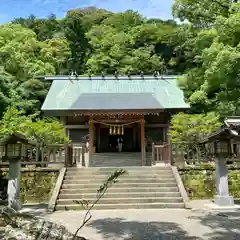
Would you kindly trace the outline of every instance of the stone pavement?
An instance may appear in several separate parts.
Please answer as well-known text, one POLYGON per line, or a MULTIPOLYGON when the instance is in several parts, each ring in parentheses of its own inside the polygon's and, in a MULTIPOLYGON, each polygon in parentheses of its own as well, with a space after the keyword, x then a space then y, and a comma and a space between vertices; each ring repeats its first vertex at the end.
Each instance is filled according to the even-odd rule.
MULTIPOLYGON (((189 202, 189 209, 173 210, 164 209, 126 210, 104 210, 92 211, 92 219, 88 225, 81 230, 80 235, 90 240, 169 240, 169 238, 163 238, 159 237, 161 233, 172 236, 177 236, 181 239, 232 240, 240 240, 240 210, 224 210, 220 211, 205 209, 205 205, 212 202, 209 200, 197 200, 189 202)), ((85 213, 84 211, 71 211, 55 212, 51 214, 48 214, 45 206, 25 206, 24 212, 28 212, 56 223, 62 224, 67 227, 69 231, 74 232, 80 225, 85 213)))
MULTIPOLYGON (((157 240, 170 239, 168 238, 160 238, 161 233, 172 236, 178 236, 178 239, 190 239, 233 240, 240 239, 240 212, 236 212, 236 211, 220 213, 215 211, 191 210, 160 210, 152 209, 150 210, 116 210, 92 211, 92 221, 80 231, 80 235, 90 240, 157 240)), ((81 223, 85 212, 67 211, 65 212, 56 212, 50 215, 47 215, 46 218, 54 222, 62 224, 67 227, 70 231, 74 232, 81 223)))

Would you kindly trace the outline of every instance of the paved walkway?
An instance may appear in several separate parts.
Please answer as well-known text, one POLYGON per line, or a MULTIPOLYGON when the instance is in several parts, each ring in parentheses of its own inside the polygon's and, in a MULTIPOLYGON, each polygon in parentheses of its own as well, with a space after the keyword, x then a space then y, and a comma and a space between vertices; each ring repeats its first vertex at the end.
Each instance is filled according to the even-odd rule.
MULTIPOLYGON (((162 232, 166 236, 177 236, 181 239, 227 240, 240 240, 240 210, 232 210, 212 211, 204 207, 212 201, 208 200, 197 200, 189 202, 189 206, 192 210, 164 210, 159 209, 145 210, 116 210, 92 211, 92 220, 81 230, 80 235, 90 240, 172 240, 176 238, 160 237, 162 232)), ((63 225, 67 227, 73 234, 80 225, 85 213, 84 211, 73 211, 55 212, 47 215, 46 206, 41 206, 37 206, 25 207, 24 211, 63 225)))
MULTIPOLYGON (((80 235, 90 240, 152 240, 175 239, 162 237, 160 233, 172 236, 178 236, 178 239, 194 239, 229 240, 240 239, 240 212, 235 211, 220 213, 211 211, 195 210, 112 210, 108 211, 92 211, 93 218, 91 222, 81 230, 81 234, 80 235)), ((73 233, 81 223, 85 212, 68 211, 66 212, 58 212, 45 216, 49 220, 62 224, 68 228, 73 233)))

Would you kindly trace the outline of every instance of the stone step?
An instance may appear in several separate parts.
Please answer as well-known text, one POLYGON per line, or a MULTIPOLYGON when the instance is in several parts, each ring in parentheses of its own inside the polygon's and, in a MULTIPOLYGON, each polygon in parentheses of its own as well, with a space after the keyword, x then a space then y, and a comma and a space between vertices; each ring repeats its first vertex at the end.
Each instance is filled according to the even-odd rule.
POLYGON ((69 171, 80 171, 78 170, 85 171, 103 171, 101 172, 108 171, 113 171, 123 169, 130 172, 131 171, 148 171, 152 172, 157 171, 165 171, 169 170, 170 172, 171 168, 168 166, 156 167, 138 166, 136 166, 131 167, 124 167, 120 168, 116 167, 110 167, 94 168, 90 167, 86 168, 81 168, 71 167, 66 170, 69 171))
POLYGON ((108 164, 109 163, 105 163, 101 164, 92 164, 93 167, 98 167, 99 168, 105 166, 107 166, 112 167, 110 166, 114 167, 119 166, 117 167, 130 166, 128 167, 133 166, 141 166, 141 164, 133 163, 125 164, 127 163, 118 164, 114 163, 108 164))
MULTIPOLYGON (((135 175, 127 176, 129 175, 124 175, 118 178, 118 180, 125 180, 129 179, 130 181, 137 180, 135 181, 142 180, 148 180, 146 181, 155 180, 167 180, 165 181, 171 180, 175 180, 172 175, 149 175, 151 174, 139 176, 139 174, 134 176, 135 175)), ((94 180, 99 181, 103 181, 107 179, 110 175, 86 175, 85 174, 84 179, 82 175, 66 175, 64 179, 65 181, 72 180, 83 180, 90 181, 94 180)))
MULTIPOLYGON (((128 194, 136 192, 145 192, 146 194, 151 193, 159 193, 174 192, 178 192, 178 188, 177 186, 173 187, 160 187, 162 188, 156 187, 158 188, 154 187, 148 188, 150 187, 144 188, 140 187, 136 188, 116 188, 113 186, 107 190, 107 193, 113 193, 117 194, 126 193, 128 194)), ((62 188, 60 192, 60 194, 79 194, 92 193, 96 194, 98 189, 99 189, 99 185, 97 188, 80 188, 76 189, 62 188)))
MULTIPOLYGON (((105 172, 86 172, 78 171, 80 172, 75 171, 77 172, 67 172, 65 176, 68 177, 73 177, 80 178, 78 177, 87 178, 99 177, 106 178, 113 174, 114 172, 115 171, 105 172)), ((136 171, 137 172, 128 172, 122 175, 121 177, 153 177, 157 176, 165 178, 173 177, 173 175, 172 171, 170 172, 146 172, 140 173, 136 171)))
POLYGON ((144 174, 159 174, 157 175, 164 174, 172 174, 172 170, 167 168, 168 169, 159 170, 161 169, 155 169, 155 171, 153 166, 153 170, 143 169, 141 171, 141 167, 140 169, 129 169, 129 170, 122 168, 85 168, 86 169, 81 168, 77 168, 74 170, 67 170, 67 174, 79 174, 86 175, 90 173, 93 174, 112 174, 113 172, 121 170, 121 169, 126 170, 126 174, 130 175, 133 174, 143 175, 144 174))
MULTIPOLYGON (((96 204, 93 209, 96 210, 118 209, 160 209, 167 208, 176 209, 180 209, 184 208, 184 203, 156 203, 134 204, 126 204, 120 203, 122 204, 96 204)), ((82 206, 77 204, 72 204, 74 205, 58 205, 56 206, 56 210, 62 211, 67 210, 85 210, 82 206)))
POLYGON ((184 204, 171 168, 170 166, 151 167, 143 166, 128 166, 118 167, 115 165, 124 163, 125 165, 135 163, 141 163, 141 161, 135 161, 130 163, 127 161, 116 161, 112 159, 108 160, 105 160, 100 163, 96 161, 95 165, 103 165, 103 167, 95 168, 68 168, 57 201, 56 210, 83 210, 82 205, 75 202, 82 199, 90 201, 89 205, 96 200, 98 190, 104 181, 117 170, 121 169, 126 170, 126 173, 118 178, 118 182, 108 189, 106 193, 100 201, 95 205, 94 209, 131 209, 164 208, 184 208, 184 204), (111 163, 115 166, 110 167, 111 163))
MULTIPOLYGON (((141 178, 136 179, 124 178, 119 178, 118 181, 118 183, 134 183, 138 184, 139 183, 174 183, 176 182, 175 179, 171 178, 161 179, 151 178, 147 178, 139 179, 141 178)), ((64 184, 86 184, 90 182, 92 183, 90 184, 101 184, 106 181, 104 180, 106 179, 101 179, 101 180, 92 178, 94 179, 80 179, 66 180, 65 179, 64 184)))
MULTIPOLYGON (((100 199, 98 203, 101 204, 108 204, 133 203, 175 203, 180 203, 182 202, 182 198, 180 197, 161 197, 157 198, 153 197, 153 198, 148 197, 134 198, 120 198, 116 197, 118 198, 104 198, 100 199)), ((76 202, 74 202, 82 199, 74 199, 76 200, 70 199, 58 199, 57 202, 57 204, 62 205, 67 205, 76 204, 76 202)), ((84 199, 89 201, 89 205, 95 202, 96 200, 96 198, 92 198, 94 199, 84 199)))
MULTIPOLYGON (((133 188, 150 187, 148 188, 153 187, 175 187, 177 186, 176 183, 121 183, 119 182, 113 185, 115 186, 113 187, 118 188, 133 188)), ((70 189, 87 188, 99 188, 101 184, 102 183, 95 183, 97 184, 92 183, 80 184, 65 184, 65 181, 62 186, 63 189, 67 189, 66 188, 70 189)))
MULTIPOLYGON (((181 194, 178 192, 136 192, 128 192, 126 193, 119 193, 118 192, 117 197, 122 198, 143 198, 147 196, 147 197, 151 198, 155 197, 156 198, 169 197, 167 198, 181 197, 181 194)), ((83 192, 80 194, 62 194, 62 192, 59 196, 59 199, 84 199, 86 200, 96 198, 97 194, 96 192, 92 193, 83 193, 83 192)), ((116 193, 110 193, 107 191, 103 197, 104 199, 108 198, 112 198, 116 197, 116 193)))
POLYGON ((131 160, 135 160, 141 162, 141 157, 139 156, 128 156, 120 157, 122 156, 118 157, 110 156, 106 157, 103 156, 99 157, 93 157, 93 160, 101 160, 106 161, 117 160, 126 161, 131 160))
POLYGON ((111 162, 118 163, 116 162, 126 163, 133 162, 134 164, 134 162, 138 163, 142 163, 142 161, 137 159, 132 159, 130 158, 125 160, 121 159, 93 159, 93 162, 96 163, 113 163, 111 162))

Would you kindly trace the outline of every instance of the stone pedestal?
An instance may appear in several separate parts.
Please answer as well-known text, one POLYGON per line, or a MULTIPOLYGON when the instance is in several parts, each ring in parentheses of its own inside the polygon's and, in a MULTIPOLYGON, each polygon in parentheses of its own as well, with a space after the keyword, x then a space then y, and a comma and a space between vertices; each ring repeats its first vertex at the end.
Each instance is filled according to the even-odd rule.
POLYGON ((215 203, 220 206, 234 206, 234 200, 232 196, 229 196, 228 179, 228 171, 225 159, 223 157, 219 157, 215 160, 216 164, 216 182, 217 194, 215 198, 215 203))
POLYGON ((20 189, 21 171, 21 161, 19 160, 10 160, 9 163, 9 167, 8 186, 8 206, 18 211, 19 210, 21 209, 20 193, 20 189))

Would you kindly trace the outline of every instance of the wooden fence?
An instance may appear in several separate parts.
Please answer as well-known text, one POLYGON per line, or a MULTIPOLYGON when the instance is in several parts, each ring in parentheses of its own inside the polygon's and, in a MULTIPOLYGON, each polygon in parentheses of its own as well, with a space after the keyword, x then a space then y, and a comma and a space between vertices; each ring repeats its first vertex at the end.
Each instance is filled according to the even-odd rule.
POLYGON ((157 163, 161 163, 170 164, 171 162, 171 144, 167 143, 158 144, 152 143, 152 165, 155 165, 157 163))
MULTIPOLYGON (((185 143, 162 143, 160 144, 152 143, 152 165, 155 165, 156 163, 175 164, 183 163, 185 164, 192 165, 202 163, 214 163, 214 158, 208 151, 205 145, 201 144, 185 143)), ((240 162, 240 143, 235 142, 231 146, 231 150, 227 159, 228 163, 240 162)))
MULTIPOLYGON (((63 166, 73 166, 77 164, 77 163, 84 164, 84 154, 85 148, 83 145, 79 146, 75 146, 71 144, 55 144, 53 145, 49 145, 42 147, 38 145, 32 146, 34 145, 22 145, 21 154, 21 164, 24 166, 31 166, 46 167, 50 166, 54 167, 63 166)), ((4 145, 0 145, 0 166, 6 166, 9 164, 5 157, 6 155, 4 145)), ((11 146, 14 147, 14 145, 11 146)), ((8 147, 9 149, 9 144, 8 147)))
MULTIPOLYGON (((212 163, 215 161, 215 157, 211 154, 209 152, 206 146, 207 145, 202 144, 190 143, 173 143, 172 146, 172 163, 181 162, 183 162, 189 165, 192 165, 200 163, 212 163)), ((229 152, 227 157, 226 158, 228 163, 240 162, 240 142, 235 142, 230 145, 230 147, 229 152)))

